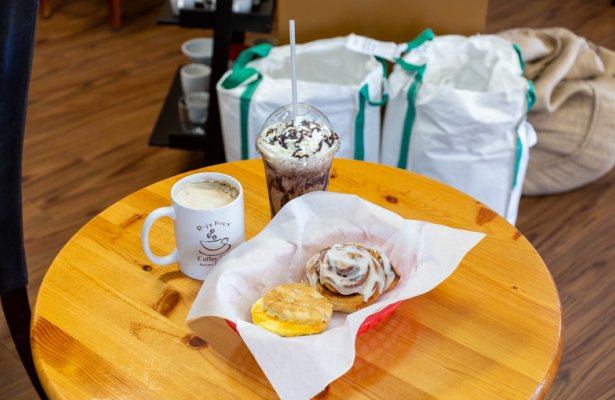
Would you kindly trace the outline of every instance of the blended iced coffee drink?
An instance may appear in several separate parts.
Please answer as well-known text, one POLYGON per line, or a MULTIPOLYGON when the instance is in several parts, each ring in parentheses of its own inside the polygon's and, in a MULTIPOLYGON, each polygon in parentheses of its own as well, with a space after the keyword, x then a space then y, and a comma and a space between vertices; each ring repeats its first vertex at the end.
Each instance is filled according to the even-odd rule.
POLYGON ((272 217, 289 201, 303 194, 310 192, 327 190, 332 160, 340 145, 339 139, 325 116, 315 108, 305 104, 297 104, 297 115, 293 122, 293 114, 292 105, 285 106, 274 112, 265 123, 261 132, 258 136, 256 145, 264 163, 272 217))

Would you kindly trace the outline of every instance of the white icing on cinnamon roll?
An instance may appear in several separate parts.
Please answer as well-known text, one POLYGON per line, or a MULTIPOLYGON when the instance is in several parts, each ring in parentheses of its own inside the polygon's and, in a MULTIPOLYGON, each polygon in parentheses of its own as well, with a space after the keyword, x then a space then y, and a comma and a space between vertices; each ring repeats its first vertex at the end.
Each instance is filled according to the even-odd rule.
POLYGON ((306 267, 306 276, 310 286, 317 288, 319 284, 331 291, 346 296, 360 294, 366 303, 375 293, 379 295, 387 290, 398 276, 392 267, 387 257, 383 253, 360 244, 349 243, 351 244, 336 244, 319 252, 308 261, 306 267))

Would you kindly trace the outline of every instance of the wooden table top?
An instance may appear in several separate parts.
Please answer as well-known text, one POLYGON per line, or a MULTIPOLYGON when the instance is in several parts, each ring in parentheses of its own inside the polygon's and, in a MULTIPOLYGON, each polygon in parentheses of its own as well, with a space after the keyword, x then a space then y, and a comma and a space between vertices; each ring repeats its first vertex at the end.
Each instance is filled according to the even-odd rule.
MULTIPOLYGON (((516 399, 543 398, 554 378, 562 350, 562 313, 556 287, 544 262, 523 235, 494 212, 464 194, 429 179, 402 170, 364 162, 336 159, 333 164, 330 191, 356 194, 403 216, 488 234, 466 257, 454 273, 433 291, 404 302, 390 317, 358 338, 356 359, 351 371, 332 383, 321 397, 329 399, 516 399)), ((60 252, 46 274, 33 311, 32 342, 34 361, 46 391, 51 399, 244 399, 277 398, 272 388, 240 337, 225 325, 218 327, 220 340, 214 345, 195 336, 186 326, 185 318, 202 283, 181 275, 176 264, 168 267, 152 266, 141 249, 140 234, 143 220, 151 210, 170 204, 170 188, 183 174, 151 185, 117 202, 87 223, 60 252)), ((245 195, 246 239, 255 236, 270 220, 263 166, 260 159, 217 165, 202 170, 226 173, 241 181, 245 195)), ((150 236, 153 250, 159 254, 167 253, 174 247, 172 220, 164 219, 154 226, 150 236)))

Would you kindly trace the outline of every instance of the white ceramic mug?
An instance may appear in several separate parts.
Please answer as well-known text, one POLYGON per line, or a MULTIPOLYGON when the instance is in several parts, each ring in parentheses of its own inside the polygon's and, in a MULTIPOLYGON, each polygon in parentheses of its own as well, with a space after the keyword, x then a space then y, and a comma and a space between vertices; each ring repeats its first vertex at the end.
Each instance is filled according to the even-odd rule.
POLYGON ((180 67, 180 77, 182 89, 184 94, 195 92, 209 91, 211 69, 208 65, 191 63, 180 67))
POLYGON ((147 256, 153 263, 163 266, 178 262, 181 271, 188 276, 196 279, 203 280, 222 257, 244 240, 244 198, 242 186, 237 180, 225 174, 206 172, 187 176, 175 183, 171 191, 172 206, 159 208, 150 213, 143 224, 141 240, 144 251, 147 256), (178 193, 188 185, 202 182, 222 182, 237 190, 237 196, 227 204, 214 208, 202 209, 192 204, 188 206, 178 201, 178 193), (155 221, 162 217, 171 217, 174 221, 174 228, 176 247, 169 255, 160 257, 154 254, 151 250, 149 242, 149 233, 155 221))

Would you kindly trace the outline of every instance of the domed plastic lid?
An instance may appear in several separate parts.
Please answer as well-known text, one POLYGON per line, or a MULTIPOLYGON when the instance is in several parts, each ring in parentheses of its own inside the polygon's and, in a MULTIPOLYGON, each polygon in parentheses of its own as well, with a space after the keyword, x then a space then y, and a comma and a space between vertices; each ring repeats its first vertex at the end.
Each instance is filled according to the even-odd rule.
MULTIPOLYGON (((297 113, 297 117, 295 123, 299 124, 300 122, 305 121, 315 122, 327 128, 331 131, 333 130, 330 122, 326 116, 318 109, 310 105, 302 103, 298 103, 296 107, 297 113)), ((291 103, 278 109, 269 116, 263 125, 262 131, 271 126, 280 123, 288 123, 293 122, 293 107, 291 103)))

